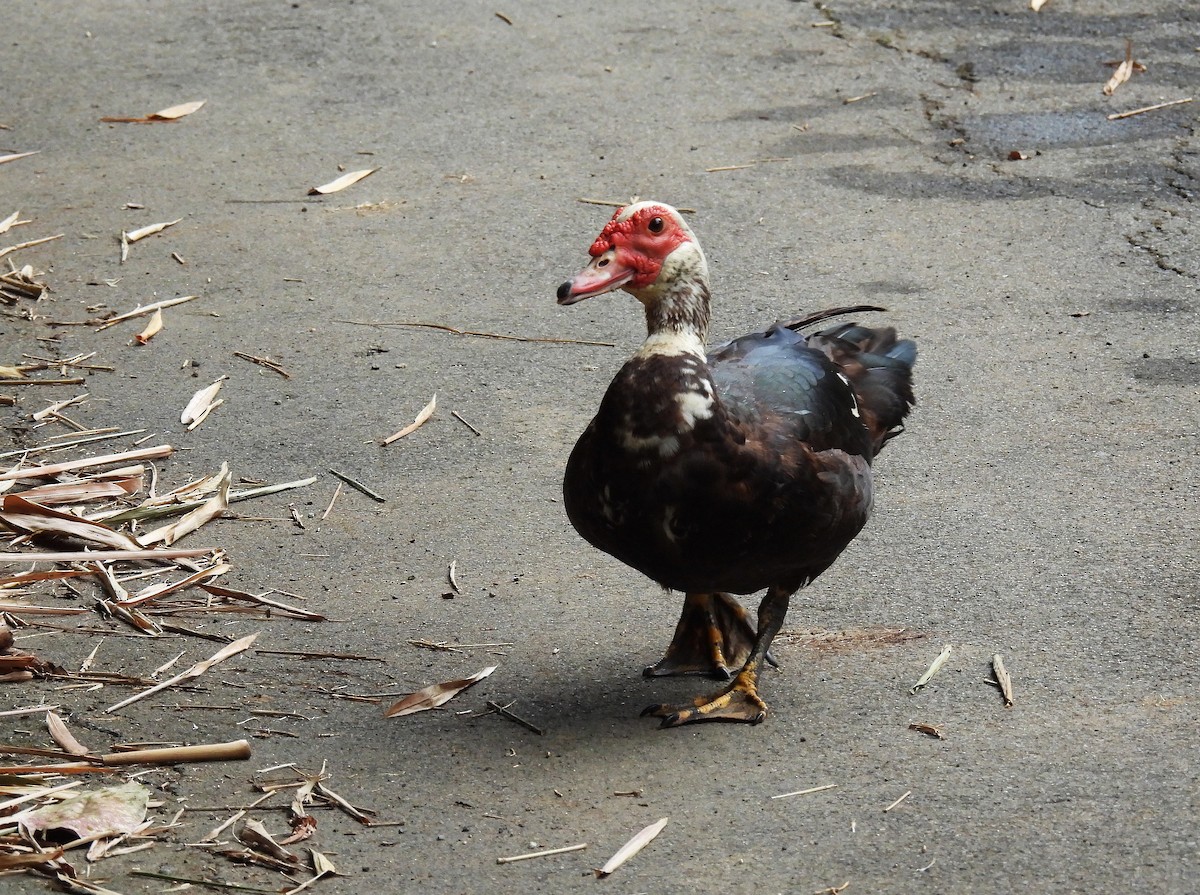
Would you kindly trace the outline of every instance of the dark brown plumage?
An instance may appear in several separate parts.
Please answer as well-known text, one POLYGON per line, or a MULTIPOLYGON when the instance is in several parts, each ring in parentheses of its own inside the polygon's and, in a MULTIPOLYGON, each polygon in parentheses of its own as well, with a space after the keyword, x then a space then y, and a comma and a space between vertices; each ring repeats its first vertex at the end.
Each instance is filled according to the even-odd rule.
MULTIPOLYGON (((872 506, 871 460, 899 430, 913 401, 910 378, 916 347, 891 331, 843 323, 806 338, 784 325, 741 337, 704 355, 709 306, 706 260, 693 234, 675 210, 659 203, 640 203, 620 210, 591 248, 593 262, 558 291, 564 305, 621 287, 645 305, 649 337, 638 352, 617 373, 596 415, 570 455, 564 481, 565 506, 571 522, 585 539, 666 587, 686 593, 684 611, 666 657, 646 670, 647 675, 701 673, 735 679, 726 689, 684 707, 650 706, 665 726, 710 719, 761 722, 767 709, 756 691, 758 673, 786 613, 790 595, 825 571, 866 522, 872 506), (765 588, 756 631, 732 594, 749 594, 765 588)), ((791 325, 819 322, 821 314, 791 325)))

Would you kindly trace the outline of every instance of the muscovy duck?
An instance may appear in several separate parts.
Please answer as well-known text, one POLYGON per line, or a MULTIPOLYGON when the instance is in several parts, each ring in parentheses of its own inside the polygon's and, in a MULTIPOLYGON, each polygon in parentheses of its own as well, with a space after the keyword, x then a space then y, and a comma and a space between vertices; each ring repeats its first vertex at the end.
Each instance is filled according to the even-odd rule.
POLYGON ((768 708, 757 692, 758 676, 788 610, 790 597, 829 567, 867 521, 872 505, 872 458, 899 431, 914 401, 911 382, 917 347, 890 328, 872 329, 845 322, 805 338, 798 329, 849 311, 883 310, 866 306, 822 312, 741 337, 705 355, 710 309, 707 262, 694 234, 675 208, 645 200, 619 209, 590 247, 591 263, 557 289, 558 304, 566 305, 622 288, 644 304, 648 336, 609 386, 597 414, 570 454, 564 480, 565 511, 584 539, 668 588, 685 593, 683 611, 664 659, 645 669, 644 675, 706 674, 731 683, 684 706, 651 705, 642 713, 660 717, 664 728, 707 719, 761 723, 768 708), (734 594, 750 594, 765 588, 755 629, 734 594))

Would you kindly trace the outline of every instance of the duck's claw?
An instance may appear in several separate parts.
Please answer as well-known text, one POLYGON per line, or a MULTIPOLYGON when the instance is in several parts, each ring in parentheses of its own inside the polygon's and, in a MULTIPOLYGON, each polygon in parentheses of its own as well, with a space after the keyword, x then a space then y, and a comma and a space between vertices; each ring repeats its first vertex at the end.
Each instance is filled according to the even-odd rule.
POLYGON ((652 705, 643 710, 642 716, 652 715, 662 719, 660 727, 665 728, 703 721, 721 721, 757 724, 766 719, 767 705, 757 693, 756 682, 757 675, 753 671, 744 669, 730 686, 710 696, 695 697, 691 706, 652 705))
POLYGON ((662 660, 643 669, 643 676, 650 677, 693 674, 709 676, 718 680, 729 680, 746 661, 755 642, 756 632, 740 603, 728 593, 687 594, 675 634, 662 660))

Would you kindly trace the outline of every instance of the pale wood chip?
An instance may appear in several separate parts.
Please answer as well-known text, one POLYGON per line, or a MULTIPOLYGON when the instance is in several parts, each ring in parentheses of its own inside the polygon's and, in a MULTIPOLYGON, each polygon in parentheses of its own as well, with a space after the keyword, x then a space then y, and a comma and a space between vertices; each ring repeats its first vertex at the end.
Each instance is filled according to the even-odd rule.
POLYGON ((40 152, 40 150, 34 150, 36 151, 31 151, 9 154, 0 156, 0 164, 3 164, 31 156, 40 152))
POLYGON ((649 844, 666 826, 669 818, 665 817, 658 821, 645 827, 634 836, 623 846, 599 869, 594 871, 597 878, 603 878, 608 876, 649 844))
POLYGON ((24 221, 19 219, 19 210, 0 221, 0 234, 3 234, 13 227, 21 224, 30 223, 30 221, 24 221))
POLYGON ((164 325, 162 309, 159 308, 155 310, 145 328, 140 332, 134 336, 135 343, 139 345, 145 345, 157 334, 163 329, 164 325))
POLYGON ((122 239, 131 244, 151 235, 158 233, 181 222, 183 218, 170 221, 152 224, 130 231, 123 231, 122 235, 122 239))
POLYGON ((181 422, 191 431, 201 424, 216 407, 223 403, 223 400, 216 400, 216 396, 227 376, 222 376, 212 384, 197 391, 185 407, 181 415, 181 422))
POLYGON ((332 181, 323 185, 308 189, 308 195, 324 195, 340 191, 356 183, 381 169, 376 167, 346 173, 332 181))
POLYGON ((69 730, 65 721, 55 711, 48 711, 46 717, 47 726, 51 737, 61 749, 73 755, 81 756, 89 754, 90 750, 79 742, 69 730))
POLYGON ((1134 70, 1134 61, 1132 55, 1132 41, 1126 40, 1125 56, 1101 90, 1105 96, 1111 96, 1119 86, 1129 80, 1134 70))
POLYGON ((415 431, 427 422, 432 416, 436 408, 437 398, 436 393, 424 408, 418 413, 413 422, 403 428, 392 435, 384 439, 382 443, 385 446, 405 437, 415 431))
POLYGON ((205 105, 206 100, 188 102, 169 107, 147 116, 149 119, 162 120, 175 120, 191 114, 195 112, 205 105))

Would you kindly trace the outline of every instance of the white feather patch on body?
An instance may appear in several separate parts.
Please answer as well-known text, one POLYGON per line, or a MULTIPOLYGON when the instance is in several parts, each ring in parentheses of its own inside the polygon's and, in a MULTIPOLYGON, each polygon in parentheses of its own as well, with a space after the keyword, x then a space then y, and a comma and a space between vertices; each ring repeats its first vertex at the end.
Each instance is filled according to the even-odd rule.
POLYGON ((694 391, 683 392, 676 395, 676 400, 679 405, 683 420, 683 426, 682 431, 690 431, 698 421, 710 419, 713 415, 713 407, 714 401, 707 382, 703 382, 705 393, 694 391))
POLYGON ((635 435, 626 427, 621 433, 621 445, 625 450, 636 453, 656 452, 663 458, 670 457, 677 453, 680 447, 680 439, 674 435, 653 435, 645 437, 635 435))
POLYGON ((850 390, 851 404, 851 412, 856 419, 861 417, 858 407, 857 400, 851 381, 842 373, 838 371, 837 375, 850 390))

